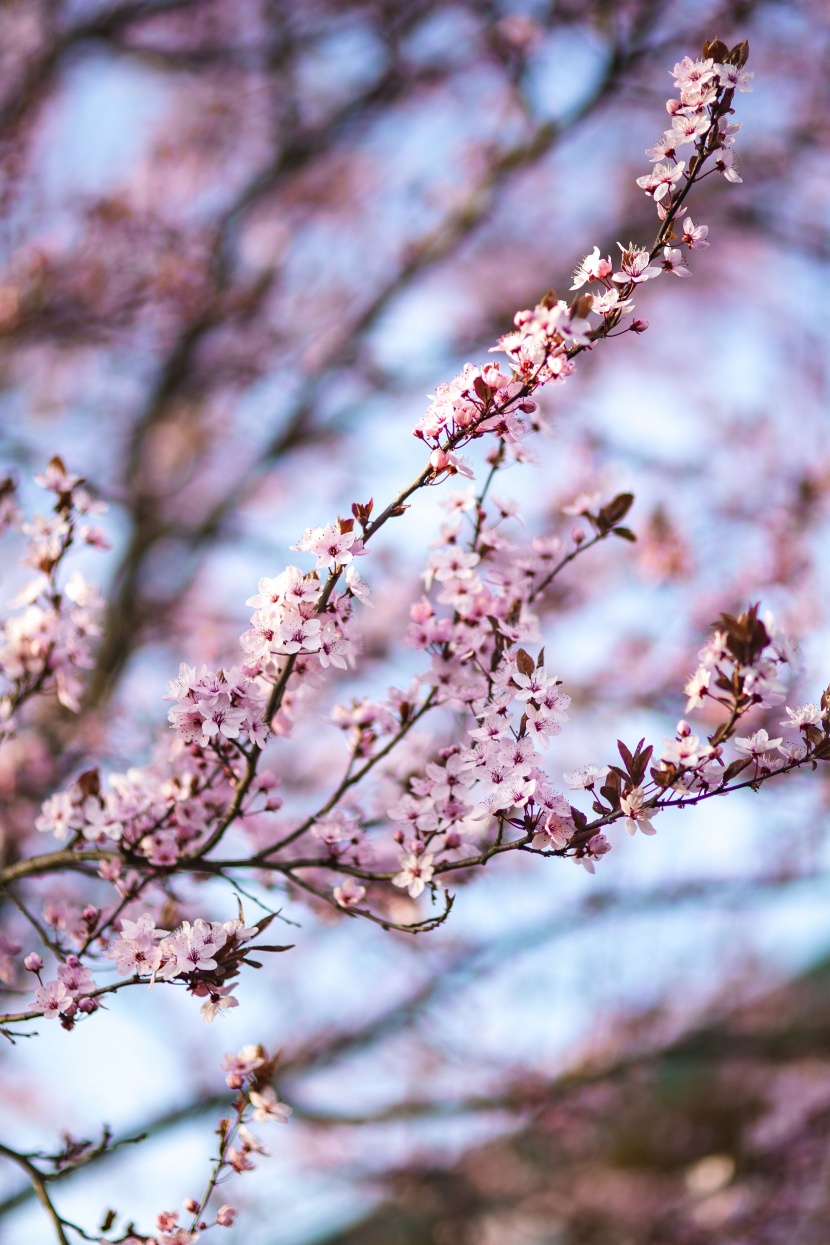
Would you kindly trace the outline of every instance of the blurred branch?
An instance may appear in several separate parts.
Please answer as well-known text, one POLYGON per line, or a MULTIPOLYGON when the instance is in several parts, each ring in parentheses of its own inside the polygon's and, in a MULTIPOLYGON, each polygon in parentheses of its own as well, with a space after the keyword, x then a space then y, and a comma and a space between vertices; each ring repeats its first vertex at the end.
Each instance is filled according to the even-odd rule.
POLYGON ((201 0, 135 0, 115 5, 90 18, 70 26, 61 33, 59 26, 62 4, 55 1, 55 9, 50 15, 53 28, 51 41, 34 55, 25 59, 14 87, 0 104, 0 139, 8 140, 16 129, 41 103, 57 77, 68 55, 85 43, 98 40, 107 40, 123 34, 129 27, 145 18, 197 7, 201 0))

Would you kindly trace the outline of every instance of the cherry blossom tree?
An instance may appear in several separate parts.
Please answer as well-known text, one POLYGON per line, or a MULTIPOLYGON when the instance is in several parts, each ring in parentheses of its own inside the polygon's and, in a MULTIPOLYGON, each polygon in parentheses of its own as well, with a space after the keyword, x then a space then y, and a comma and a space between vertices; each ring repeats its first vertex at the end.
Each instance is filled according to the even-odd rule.
MULTIPOLYGON (((392 51, 384 69, 344 96, 310 85, 292 102, 277 91, 327 51, 316 20, 292 25, 278 6, 269 14, 267 63, 225 34, 233 14, 217 5, 189 25, 188 4, 122 5, 77 26, 19 14, 19 37, 38 44, 7 103, 10 222, 18 229, 38 117, 56 67, 74 46, 97 37, 184 80, 183 130, 143 172, 142 200, 100 199, 68 242, 18 245, 5 289, 7 334, 17 360, 80 360, 95 348, 99 382, 112 349, 135 352, 132 382, 142 399, 114 421, 124 461, 122 478, 84 479, 64 446, 38 464, 34 482, 51 500, 47 516, 35 509, 28 485, 9 475, 0 489, 1 520, 27 573, 15 586, 1 640, 3 741, 11 768, 32 775, 9 799, 2 944, 9 1057, 54 1019, 70 1043, 134 986, 194 995, 205 1022, 244 1010, 252 979, 274 955, 281 968, 302 956, 303 933, 290 928, 303 908, 338 928, 362 922, 405 937, 450 928, 453 905, 492 860, 543 857, 547 869, 572 861, 597 878, 613 870, 620 831, 657 837, 678 810, 820 774, 830 754, 830 700, 820 684, 802 692, 797 641, 756 598, 714 607, 703 589, 689 631, 718 614, 708 638, 657 659, 657 637, 644 646, 653 673, 614 680, 619 655, 587 685, 570 679, 566 646, 550 662, 549 630, 635 552, 658 575, 684 577, 685 537, 659 507, 639 533, 630 490, 608 489, 585 464, 562 482, 553 516, 502 495, 502 477, 520 481, 550 423, 549 396, 605 352, 639 349, 650 301, 669 275, 687 279, 717 242, 700 209, 718 196, 746 194, 734 158, 742 102, 753 90, 747 42, 712 39, 675 63, 664 135, 645 152, 651 169, 632 181, 656 222, 648 242, 589 242, 564 300, 548 289, 490 347, 495 360, 465 364, 452 381, 439 381, 413 432, 420 457, 415 475, 388 488, 369 433, 345 497, 326 512, 308 447, 329 443, 355 403, 388 389, 364 346, 404 284, 438 261, 484 218, 506 177, 555 144, 662 50, 658 5, 633 6, 621 17, 602 76, 564 123, 519 124, 527 74, 545 22, 492 14, 479 33, 503 80, 505 129, 516 128, 515 144, 477 150, 470 187, 418 241, 407 240, 398 267, 343 318, 337 275, 292 291, 286 251, 292 216, 319 197, 321 216, 338 209, 330 178, 359 179, 338 148, 340 136, 460 73, 418 52, 430 5, 370 11, 392 51), (211 608, 199 591, 197 554, 225 539, 287 459, 315 493, 291 539, 298 565, 275 567, 270 547, 241 598, 252 613, 233 653, 224 616, 206 642, 191 640, 211 608), (678 701, 686 717, 651 740, 623 734, 612 756, 590 748, 564 771, 557 747, 593 699, 631 696, 633 688, 668 710, 678 701), (389 556, 390 531, 406 529, 423 494, 445 511, 437 530, 405 536, 421 550, 420 588, 389 556), (262 434, 227 414, 244 390, 274 380, 280 427, 262 434), (167 722, 136 681, 153 644, 187 659, 167 685, 167 722), (177 196, 202 207, 220 138, 229 176, 205 218, 175 222, 177 196), (118 547, 106 591, 90 587, 95 560, 105 561, 110 540, 118 547), (105 499, 130 518, 128 534, 109 530, 105 499), (300 361, 270 376, 262 360, 277 350, 300 361), (141 351, 162 360, 151 385, 141 384, 141 351), (227 80, 249 82, 256 109, 244 95, 229 104, 227 80), (163 178, 172 208, 163 215, 150 205, 163 178), (226 112, 210 116, 220 86, 226 112), (243 248, 229 252, 244 217, 243 248)), ((237 1220, 234 1186, 218 1187, 259 1165, 263 1130, 292 1116, 279 1094, 292 1063, 251 1035, 223 1060, 226 1086, 200 1097, 218 1116, 217 1145, 203 1188, 139 1224, 125 1206, 78 1224, 59 1210, 55 1185, 136 1139, 111 1135, 36 1152, 3 1140, 0 1152, 24 1174, 59 1238, 184 1244, 237 1220)), ((815 570, 785 565, 817 517, 806 495, 786 531, 770 530, 782 565, 772 577, 809 599, 815 570)), ((494 320, 510 286, 494 261, 494 320)))

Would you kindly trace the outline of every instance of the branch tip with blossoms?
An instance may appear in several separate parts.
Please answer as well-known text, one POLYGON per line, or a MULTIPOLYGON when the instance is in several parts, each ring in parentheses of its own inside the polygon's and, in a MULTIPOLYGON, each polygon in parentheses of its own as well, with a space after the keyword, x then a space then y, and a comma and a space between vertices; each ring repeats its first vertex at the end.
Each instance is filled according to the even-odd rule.
POLYGON ((229 1114, 220 1119, 214 1134, 220 1139, 204 1191, 200 1198, 185 1197, 181 1207, 190 1221, 187 1227, 180 1223, 181 1213, 176 1209, 159 1211, 151 1234, 143 1233, 112 1208, 105 1213, 94 1235, 58 1212, 51 1191, 51 1185, 125 1146, 137 1144, 146 1139, 144 1134, 116 1140, 107 1128, 98 1143, 66 1136, 61 1150, 53 1154, 20 1152, 0 1143, 0 1154, 24 1170, 62 1245, 70 1245, 70 1233, 101 1245, 194 1245, 210 1228, 234 1226, 238 1211, 228 1202, 209 1212, 209 1205, 220 1188, 236 1175, 255 1169, 254 1156, 268 1154, 261 1141, 250 1129, 249 1124, 287 1123, 293 1109, 279 1099, 272 1084, 280 1061, 280 1054, 270 1057, 262 1045, 246 1045, 237 1053, 227 1053, 222 1061, 227 1087, 235 1093, 229 1114))
POLYGON ((794 738, 771 738, 763 727, 744 737, 737 733, 743 720, 754 711, 777 707, 786 699, 785 674, 800 670, 797 644, 777 627, 769 612, 760 618, 757 603, 739 615, 722 614, 708 643, 700 652, 700 666, 686 684, 687 713, 703 708, 709 701, 722 707, 726 715, 704 743, 684 718, 678 724, 674 738, 665 738, 658 763, 648 768, 656 748, 641 739, 633 753, 618 740, 621 765, 590 766, 569 776, 572 786, 590 791, 594 796, 592 808, 600 816, 590 823, 582 810, 572 810, 582 843, 622 818, 629 833, 655 834, 653 819, 662 809, 691 807, 712 797, 747 788, 757 791, 766 781, 809 765, 814 771, 820 762, 830 760, 830 686, 821 694, 820 703, 785 708, 787 716, 779 725, 798 734, 794 738), (731 741, 735 755, 731 756, 727 747, 731 741))

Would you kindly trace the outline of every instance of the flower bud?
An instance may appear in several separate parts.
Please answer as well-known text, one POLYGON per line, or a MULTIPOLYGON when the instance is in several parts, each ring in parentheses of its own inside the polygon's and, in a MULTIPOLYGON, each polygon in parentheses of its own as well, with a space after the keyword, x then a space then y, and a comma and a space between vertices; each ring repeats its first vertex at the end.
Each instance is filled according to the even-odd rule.
POLYGON ((24 965, 28 972, 37 973, 43 968, 44 963, 40 955, 36 952, 31 952, 24 958, 24 965))
POLYGON ((572 529, 571 535, 573 542, 577 545, 581 544, 585 539, 585 532, 583 528, 577 526, 572 529))
POLYGON ((433 610, 431 605, 426 598, 422 598, 419 602, 414 603, 410 608, 410 618, 417 623, 422 623, 430 619, 433 615, 433 610))

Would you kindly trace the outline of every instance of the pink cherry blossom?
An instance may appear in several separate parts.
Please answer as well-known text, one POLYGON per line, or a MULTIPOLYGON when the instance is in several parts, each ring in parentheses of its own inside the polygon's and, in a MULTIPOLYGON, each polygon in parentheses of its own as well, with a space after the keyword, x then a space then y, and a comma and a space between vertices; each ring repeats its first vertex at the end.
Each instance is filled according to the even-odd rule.
POLYGON ((782 738, 770 739, 765 729, 760 729, 750 736, 735 738, 735 747, 738 752, 753 757, 758 757, 771 750, 776 750, 782 742, 782 738))
POLYGON ((695 708, 699 708, 703 703, 707 695, 712 672, 702 665, 692 677, 686 683, 683 690, 688 697, 685 712, 689 712, 695 708))
POLYGON ((619 271, 613 274, 612 280, 621 284, 638 284, 660 275, 661 268, 651 263, 649 253, 645 250, 635 247, 633 243, 626 249, 620 242, 618 244, 622 253, 619 271))
POLYGON ((249 1095, 250 1102, 254 1106, 253 1119, 258 1122, 267 1122, 286 1123, 292 1113, 292 1108, 278 1099, 275 1092, 271 1086, 266 1086, 260 1091, 251 1091, 249 1095))
POLYGON ((392 879, 393 885, 407 890, 411 898, 416 898, 421 895, 427 884, 431 882, 434 874, 433 855, 429 853, 419 856, 409 853, 401 858, 401 869, 392 879))
POLYGON ((573 275, 574 279, 570 289, 578 289, 587 282, 604 280, 610 276, 613 267, 610 257, 605 258, 600 255, 599 247, 595 245, 591 253, 585 256, 575 270, 573 275))
POLYGON ((682 253, 679 249, 666 246, 663 249, 663 258, 661 265, 664 271, 672 273, 679 277, 687 277, 691 274, 688 268, 684 265, 682 253))
POLYGON ((347 910, 360 905, 366 894, 366 888, 360 884, 353 878, 347 876, 341 884, 333 888, 333 895, 336 902, 340 907, 347 910))
POLYGON ((45 1019, 53 1019, 66 1010, 72 1001, 71 993, 65 983, 59 980, 53 980, 36 989, 35 994, 36 1007, 43 1013, 45 1019))
POLYGON ((741 67, 730 64, 714 64, 714 70, 721 85, 728 89, 736 89, 741 92, 752 92, 751 84, 755 76, 753 72, 741 67))
POLYGON ((672 193, 673 188, 683 175, 685 167, 685 161, 680 161, 673 165, 666 163, 659 163, 655 165, 651 172, 637 179, 637 184, 658 203, 666 196, 672 193))
POLYGON ((644 791, 640 788, 635 788, 620 800, 620 807, 625 816, 624 826, 627 832, 633 836, 638 829, 645 835, 654 835, 656 831, 651 820, 657 810, 644 807, 646 799, 644 791))
POLYGON ((779 724, 787 727, 800 729, 809 725, 818 725, 821 720, 821 710, 815 705, 811 703, 800 706, 793 710, 786 706, 787 719, 779 724))
POLYGON ((711 244, 706 240, 708 235, 708 226, 702 225, 695 225, 691 217, 686 217, 683 223, 683 230, 681 238, 681 243, 692 249, 705 249, 711 244))
POLYGON ((578 770, 567 772, 562 776, 572 789, 588 789, 604 779, 609 770, 609 766, 599 767, 591 763, 578 770))

